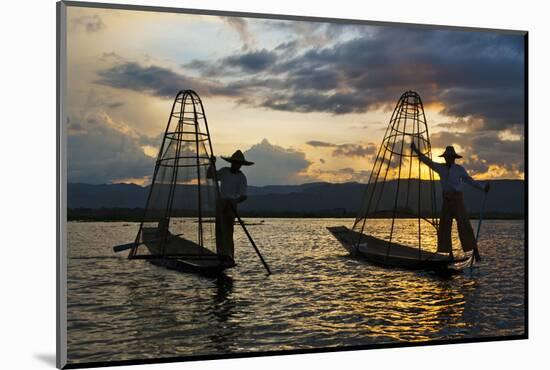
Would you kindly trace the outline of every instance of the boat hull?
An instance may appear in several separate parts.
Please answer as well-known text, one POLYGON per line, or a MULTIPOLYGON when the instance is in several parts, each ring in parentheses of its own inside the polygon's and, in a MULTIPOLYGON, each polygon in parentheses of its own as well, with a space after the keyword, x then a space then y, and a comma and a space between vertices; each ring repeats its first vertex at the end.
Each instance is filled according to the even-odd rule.
POLYGON ((181 259, 176 259, 160 258, 158 259, 152 259, 148 260, 151 264, 180 272, 192 273, 209 276, 215 276, 223 273, 229 266, 216 265, 210 266, 198 265, 189 260, 181 259))
POLYGON ((415 270, 430 270, 438 272, 457 272, 470 264, 472 258, 471 253, 462 257, 453 259, 449 259, 447 255, 436 253, 420 251, 418 249, 394 243, 390 246, 388 242, 374 237, 358 233, 343 226, 327 228, 350 254, 353 257, 364 260, 380 266, 387 267, 401 268, 415 270))
POLYGON ((143 243, 150 253, 151 258, 145 258, 151 263, 155 265, 182 272, 188 272, 209 275, 217 275, 222 273, 226 269, 234 266, 234 264, 227 264, 222 261, 219 256, 211 251, 177 235, 169 234, 163 246, 159 241, 158 229, 154 228, 142 228, 142 237, 143 243), (164 254, 171 256, 169 257, 156 257, 164 254))

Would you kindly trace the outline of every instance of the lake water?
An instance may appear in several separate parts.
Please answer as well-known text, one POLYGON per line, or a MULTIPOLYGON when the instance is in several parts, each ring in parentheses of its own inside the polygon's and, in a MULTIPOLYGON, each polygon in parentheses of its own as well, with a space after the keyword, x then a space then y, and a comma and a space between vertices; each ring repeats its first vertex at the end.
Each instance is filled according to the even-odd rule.
POLYGON ((525 330, 524 221, 484 221, 479 246, 483 261, 473 269, 447 278, 429 273, 380 268, 351 258, 325 228, 326 226, 351 225, 354 220, 340 219, 249 219, 253 222, 265 220, 263 225, 248 227, 274 274, 268 277, 243 232, 236 225, 236 267, 227 271, 221 278, 210 278, 168 270, 141 260, 127 260, 127 252, 115 254, 111 247, 133 241, 139 225, 135 223, 120 222, 68 223, 69 258, 68 267, 68 358, 70 363, 297 349, 304 349, 463 338, 476 338, 523 334, 525 330))

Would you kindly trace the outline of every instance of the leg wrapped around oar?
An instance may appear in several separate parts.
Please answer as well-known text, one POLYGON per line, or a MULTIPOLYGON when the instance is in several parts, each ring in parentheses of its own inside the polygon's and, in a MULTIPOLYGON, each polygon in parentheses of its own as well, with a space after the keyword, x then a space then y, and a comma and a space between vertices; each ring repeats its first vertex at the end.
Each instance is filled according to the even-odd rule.
POLYGON ((455 191, 453 192, 445 192, 443 195, 443 202, 438 232, 438 252, 452 254, 452 240, 451 235, 453 218, 456 219, 459 238, 464 252, 474 251, 474 257, 478 262, 480 259, 476 239, 470 222, 468 213, 465 206, 462 192, 455 191))
MULTIPOLYGON (((470 222, 468 213, 465 206, 463 197, 463 193, 457 192, 455 196, 456 199, 455 204, 455 216, 457 220, 457 224, 458 232, 462 247, 465 252, 473 251, 477 251, 477 242, 470 222)), ((477 256, 475 260, 478 260, 477 256)))
POLYGON ((451 235, 453 219, 454 198, 451 196, 447 196, 443 195, 443 203, 441 211, 441 215, 439 223, 438 234, 438 244, 437 251, 440 253, 448 253, 452 256, 452 240, 451 235))
POLYGON ((233 239, 235 215, 232 208, 232 205, 229 200, 220 198, 217 203, 216 212, 216 245, 217 253, 222 260, 222 264, 234 264, 234 243, 233 239))

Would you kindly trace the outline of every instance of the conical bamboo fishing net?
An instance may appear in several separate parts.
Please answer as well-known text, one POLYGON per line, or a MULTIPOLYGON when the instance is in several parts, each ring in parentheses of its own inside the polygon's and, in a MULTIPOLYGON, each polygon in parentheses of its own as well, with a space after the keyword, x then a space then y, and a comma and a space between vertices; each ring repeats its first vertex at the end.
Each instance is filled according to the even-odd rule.
POLYGON ((422 256, 421 250, 433 251, 437 238, 438 221, 437 216, 436 191, 433 171, 419 160, 419 156, 411 151, 410 145, 413 140, 419 151, 431 158, 432 154, 427 123, 421 98, 416 92, 407 91, 399 99, 393 112, 376 157, 359 212, 352 229, 359 233, 357 245, 361 244, 363 235, 373 236, 386 242, 386 254, 391 255, 393 245, 404 245, 418 247, 418 259, 422 256))
POLYGON ((199 96, 192 90, 179 91, 175 98, 157 158, 144 214, 134 245, 128 258, 217 258, 215 236, 215 210, 218 191, 214 180, 206 177, 212 154, 212 147, 205 113, 199 96))

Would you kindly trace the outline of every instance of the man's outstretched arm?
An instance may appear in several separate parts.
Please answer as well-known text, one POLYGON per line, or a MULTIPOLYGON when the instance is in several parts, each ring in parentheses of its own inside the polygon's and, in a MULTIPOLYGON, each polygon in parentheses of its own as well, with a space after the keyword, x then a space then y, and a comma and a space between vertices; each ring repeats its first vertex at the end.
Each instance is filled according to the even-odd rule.
POLYGON ((436 171, 437 171, 436 167, 437 167, 435 162, 434 162, 428 157, 424 154, 420 152, 413 141, 412 143, 411 141, 411 150, 419 156, 420 161, 427 165, 428 166, 432 169, 436 171))
POLYGON ((489 182, 486 182, 484 186, 479 182, 475 180, 464 170, 464 172, 462 176, 463 181, 467 183, 469 185, 477 189, 485 192, 489 192, 490 186, 489 182))

